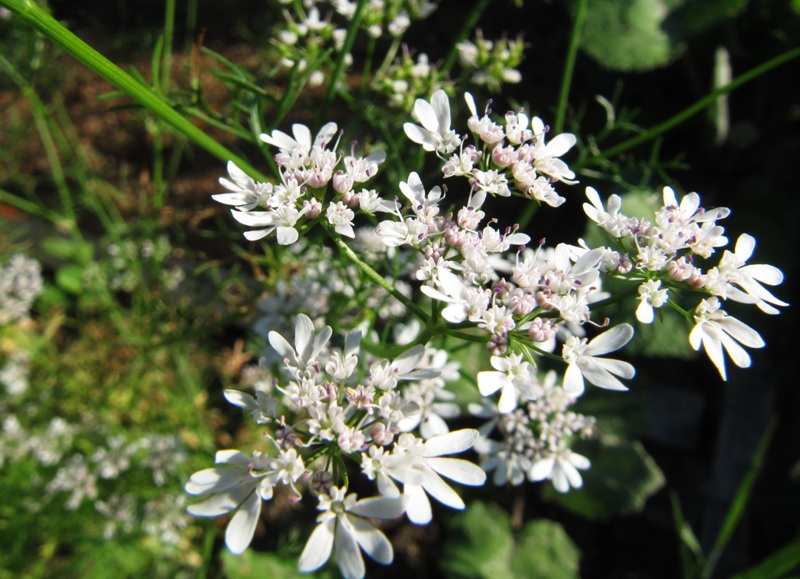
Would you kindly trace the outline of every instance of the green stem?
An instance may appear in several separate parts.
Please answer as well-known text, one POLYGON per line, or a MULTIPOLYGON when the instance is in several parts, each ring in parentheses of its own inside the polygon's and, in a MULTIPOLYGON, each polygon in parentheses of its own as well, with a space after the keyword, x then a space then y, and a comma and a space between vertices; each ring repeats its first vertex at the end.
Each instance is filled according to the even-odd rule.
POLYGON ((178 113, 167 103, 153 91, 136 80, 79 38, 47 13, 32 0, 0 0, 0 5, 7 7, 22 20, 54 42, 87 67, 118 88, 160 119, 222 161, 231 160, 254 179, 267 180, 265 176, 246 161, 207 135, 178 113))
POLYGON ((317 125, 321 124, 327 114, 335 94, 337 85, 344 71, 346 56, 351 52, 360 24, 362 18, 368 2, 367 0, 359 0, 357 7, 349 26, 343 47, 338 56, 333 74, 328 85, 323 106, 319 109, 319 115, 317 119, 317 125))
POLYGON ((738 76, 728 84, 715 90, 677 114, 640 135, 627 140, 602 152, 600 158, 609 158, 620 153, 652 139, 680 124, 715 103, 719 97, 760 76, 770 70, 800 56, 800 47, 797 47, 767 61, 738 76))
POLYGON ((328 235, 346 257, 364 272, 369 279, 384 289, 404 305, 425 323, 427 323, 429 317, 424 310, 415 304, 407 297, 400 292, 389 282, 356 254, 341 238, 339 235, 331 231, 327 224, 322 223, 328 235))
POLYGON ((467 18, 464 22, 455 41, 453 42, 452 46, 441 67, 441 73, 447 73, 453 67, 458 57, 458 44, 465 40, 475 28, 479 21, 481 16, 491 0, 479 0, 475 5, 467 18))
POLYGON ((580 0, 578 4, 565 63, 564 69, 558 102, 558 107, 554 127, 556 134, 560 134, 563 130, 564 123, 570 88, 573 75, 575 62, 579 46, 581 32, 586 13, 586 8, 589 0, 580 0))

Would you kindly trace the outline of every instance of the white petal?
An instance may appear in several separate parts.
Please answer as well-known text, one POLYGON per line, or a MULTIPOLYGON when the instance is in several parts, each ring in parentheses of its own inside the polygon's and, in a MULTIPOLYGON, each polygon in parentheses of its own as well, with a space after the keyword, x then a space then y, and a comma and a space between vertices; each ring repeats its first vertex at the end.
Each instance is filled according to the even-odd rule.
POLYGON ((306 573, 314 571, 326 563, 330 556, 330 554, 333 544, 334 532, 337 520, 332 518, 318 525, 314 530, 308 540, 298 562, 298 570, 302 573, 306 573))
POLYGON ((321 128, 316 137, 314 143, 315 146, 325 147, 332 139, 335 135, 338 129, 337 123, 333 122, 328 122, 321 128))
POLYGON ((530 471, 529 476, 532 481, 539 481, 549 479, 553 471, 555 464, 555 456, 551 456, 539 460, 533 465, 530 471))
POLYGON ((560 157, 571 149, 577 141, 575 135, 568 133, 562 133, 553 138, 545 147, 545 155, 553 157, 560 157))
POLYGON ((742 234, 737 240, 735 250, 736 257, 742 261, 740 262, 746 262, 751 257, 756 245, 755 239, 751 236, 747 234, 742 234))
POLYGON ((432 515, 431 506, 427 495, 421 486, 406 484, 404 487, 404 499, 405 511, 412 523, 420 525, 428 524, 432 519, 432 515))
POLYGON ((566 392, 575 396, 580 396, 585 390, 584 380, 581 371, 575 363, 573 363, 568 365, 564 375, 563 386, 566 392))
POLYGON ((245 409, 253 409, 257 407, 255 400, 252 396, 243 392, 233 389, 227 389, 222 393, 228 402, 238 407, 245 409))
POLYGON ((470 486, 482 486, 485 482, 486 476, 484 471, 478 466, 466 460, 449 458, 431 458, 426 461, 427 465, 440 475, 459 483, 470 486))
POLYGON ((364 564, 356 538, 354 530, 347 517, 339 517, 339 525, 335 534, 335 550, 338 567, 345 579, 361 579, 365 573, 365 569, 364 564))
POLYGON ((296 242, 299 238, 299 234, 297 230, 293 227, 279 226, 277 229, 277 240, 279 245, 290 245, 296 242))
POLYGON ((741 368, 748 368, 751 364, 751 359, 748 353, 735 341, 726 334, 721 332, 720 336, 721 342, 726 351, 734 364, 741 368))
POLYGON ((739 271, 747 274, 762 283, 773 286, 781 284, 784 280, 784 276, 782 272, 779 268, 765 264, 752 264, 740 268, 739 271))
POLYGON ((404 123, 403 127, 407 136, 410 140, 423 146, 426 151, 433 151, 435 148, 434 143, 436 139, 436 135, 425 129, 413 123, 404 123))
POLYGON ((414 117, 420 122, 423 127, 434 134, 436 134, 439 128, 439 121, 436 111, 432 105, 423 99, 417 99, 414 106, 413 113, 414 117))
POLYGON ((766 346, 760 335, 752 328, 735 318, 728 316, 718 322, 719 326, 726 332, 739 342, 746 346, 753 348, 760 348, 766 346))
POLYGON ((275 331, 269 331, 268 338, 269 342, 273 349, 283 358, 288 358, 296 365, 297 363, 296 354, 293 347, 282 335, 275 331))
POLYGON ((443 135, 449 130, 451 121, 449 99, 445 91, 440 89, 433 93, 431 100, 431 104, 438 120, 437 131, 439 134, 443 135))
POLYGON ((393 550, 391 544, 384 534, 366 521, 353 517, 348 517, 354 531, 357 542, 372 559, 384 565, 390 564, 393 560, 393 550))
POLYGON ((641 300, 639 305, 636 311, 636 316, 639 322, 649 324, 654 321, 654 310, 652 306, 645 300, 641 300))
POLYGON ((298 123, 292 124, 292 131, 295 139, 304 152, 308 153, 310 151, 312 143, 310 129, 306 126, 298 123))
POLYGON ((599 364, 597 360, 590 358, 581 358, 577 362, 585 379, 594 385, 603 388, 613 390, 624 391, 628 389, 626 386, 599 364))
POLYGON ((391 519, 399 517, 403 514, 404 510, 403 500, 399 496, 393 497, 380 496, 360 500, 349 512, 368 518, 391 519))
POLYGON ((469 449, 473 446, 479 435, 478 431, 474 429, 462 429, 452 432, 434 437, 425 442, 422 456, 427 458, 459 453, 469 449))
POLYGON ((624 323, 616 326, 602 333, 590 341, 585 351, 586 354, 593 356, 601 355, 618 350, 630 341, 634 333, 633 327, 630 324, 624 323))
POLYGON ((282 150, 290 151, 297 147, 298 145, 297 141, 284 132, 278 130, 274 130, 271 135, 265 134, 260 134, 260 139, 265 142, 282 150))
POLYGON ((423 477, 422 486, 429 495, 445 505, 455 509, 461 509, 465 508, 463 501, 459 495, 437 474, 431 468, 426 468, 422 471, 423 477))
POLYGON ((268 235, 273 229, 271 227, 270 229, 250 231, 244 232, 243 235, 247 240, 252 241, 256 241, 268 235))
POLYGON ((500 398, 498 402, 498 409, 501 414, 508 414, 517 408, 517 394, 515 384, 511 381, 507 381, 502 388, 500 398))
POLYGON ((479 390, 482 396, 489 396, 501 388, 506 381, 506 373, 495 371, 482 371, 477 374, 479 390))
POLYGON ((572 464, 578 469, 585 470, 590 468, 591 464, 590 460, 582 455, 572 452, 571 451, 569 459, 572 464))
POLYGON ((249 545, 252 540, 255 529, 258 521, 261 508, 261 499, 257 493, 253 492, 237 511, 231 520, 228 524, 225 535, 225 543, 229 550, 234 554, 241 554, 249 545))

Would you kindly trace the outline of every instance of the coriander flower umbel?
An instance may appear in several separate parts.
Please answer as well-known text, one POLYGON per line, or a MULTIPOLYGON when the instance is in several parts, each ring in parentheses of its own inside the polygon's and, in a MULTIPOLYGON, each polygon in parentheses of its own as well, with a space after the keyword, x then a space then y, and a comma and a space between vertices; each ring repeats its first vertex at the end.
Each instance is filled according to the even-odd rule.
POLYGON ((409 139, 416 143, 421 144, 426 151, 435 151, 441 154, 450 154, 458 148, 461 142, 458 134, 450 128, 451 119, 449 99, 446 93, 440 89, 433 93, 430 103, 422 99, 417 99, 414 106, 413 115, 416 120, 420 122, 422 126, 411 123, 404 123, 403 128, 409 139))
POLYGON ((600 334, 587 343, 587 338, 569 337, 563 347, 562 356, 564 361, 568 363, 563 382, 565 390, 572 395, 579 396, 585 391, 584 378, 596 386, 613 390, 628 390, 618 379, 617 376, 630 380, 635 374, 635 369, 631 364, 619 360, 596 357, 618 350, 630 341, 634 332, 632 327, 628 324, 621 324, 600 334))
POLYGON ((369 556, 380 564, 387 565, 393 561, 393 550, 391 544, 383 533, 370 524, 365 518, 393 519, 403 514, 403 500, 398 497, 375 497, 358 500, 355 493, 347 494, 347 488, 331 487, 330 495, 320 494, 318 510, 322 511, 317 518, 318 524, 309 538, 299 560, 298 569, 301 573, 313 572, 326 563, 335 544, 337 563, 342 574, 347 579, 358 579, 364 576, 365 568, 360 549, 364 550, 369 556))
POLYGON ((723 348, 738 367, 745 368, 750 366, 751 360, 748 354, 739 344, 752 348, 762 348, 765 344, 760 335, 750 327, 720 309, 720 303, 717 297, 711 297, 701 301, 695 310, 694 317, 696 324, 689 334, 689 342, 696 351, 702 346, 707 354, 718 370, 723 380, 727 380, 723 348))

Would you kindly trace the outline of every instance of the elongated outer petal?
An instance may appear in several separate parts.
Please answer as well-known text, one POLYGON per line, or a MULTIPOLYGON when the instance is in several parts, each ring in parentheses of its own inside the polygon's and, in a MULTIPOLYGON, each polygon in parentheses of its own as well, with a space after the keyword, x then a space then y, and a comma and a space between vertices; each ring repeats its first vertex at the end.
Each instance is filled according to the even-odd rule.
POLYGON ((224 193, 222 194, 217 194, 211 195, 212 199, 220 203, 231 206, 238 206, 246 204, 246 196, 242 193, 224 193))
POLYGON ((728 316, 718 322, 719 326, 733 338, 744 345, 753 348, 759 348, 764 347, 765 343, 759 334, 753 329, 739 320, 732 317, 728 316))
POLYGON ((573 147, 577 141, 577 138, 572 133, 563 133, 558 135, 548 142, 545 148, 544 154, 548 156, 559 157, 563 155, 573 147))
MULTIPOLYGON (((293 227, 279 226, 277 229, 276 238, 279 245, 290 245, 294 243, 298 240, 299 234, 297 230, 293 227)), ((247 235, 245 232, 245 238, 247 235)))
POLYGON ((255 529, 258 521, 261 508, 261 498, 257 493, 253 492, 237 511, 229 523, 226 530, 225 539, 226 546, 232 553, 237 555, 242 553, 249 545, 252 540, 255 529))
MULTIPOLYGON (((241 189, 247 190, 251 190, 254 188, 255 184, 254 180, 250 177, 232 161, 229 161, 226 167, 230 177, 241 189)), ((223 182, 221 178, 219 182, 223 182)))
POLYGON ((633 327, 630 324, 624 323, 607 330, 590 341, 585 351, 585 355, 590 356, 596 356, 601 355, 615 351, 621 348, 630 341, 634 333, 633 327))
POLYGON ((328 122, 320 129, 315 139, 314 144, 316 146, 324 147, 330 142, 337 131, 339 126, 334 122, 328 122))
POLYGON ((193 474, 185 485, 185 489, 187 493, 196 495, 222 492, 240 483, 241 480, 248 478, 248 474, 241 469, 233 468, 224 468, 216 467, 203 470, 193 474))
POLYGON ((280 354, 282 358, 288 358, 292 361, 294 365, 297 365, 297 358, 293 347, 281 334, 275 331, 269 331, 268 338, 270 344, 277 353, 280 354))
POLYGON ((352 526, 357 542, 372 559, 384 565, 390 564, 393 560, 393 550, 391 544, 384 534, 366 521, 353 517, 347 517, 352 526))
POLYGON ((501 388, 506 381, 506 373, 495 371, 482 371, 477 374, 479 390, 482 396, 488 396, 494 393, 501 388))
POLYGON ((515 385, 512 381, 507 381, 503 386, 498 404, 498 411, 503 414, 507 414, 515 410, 517 406, 517 393, 515 385))
POLYGON ((555 455, 546 457, 539 460, 534 463, 530 470, 529 476, 532 481, 541 481, 550 478, 551 475, 555 466, 555 455))
POLYGON ((697 351, 701 344, 709 358, 718 370, 723 380, 727 380, 722 344, 719 336, 721 332, 707 323, 696 325, 690 333, 689 338, 691 346, 697 351))
POLYGON ((751 366, 751 359, 748 353, 734 340, 729 336, 723 332, 720 335, 720 340, 725 350, 735 365, 741 368, 746 368, 751 366))
POLYGON ((257 408, 257 404, 252 395, 233 389, 227 389, 222 393, 228 402, 240 408, 251 410, 257 408))
POLYGON ((438 121, 436 130, 440 135, 444 135, 450 128, 451 121, 449 99, 445 91, 440 89, 434 92, 431 99, 431 104, 436 116, 437 121, 438 121))
POLYGON ((404 511, 403 499, 398 495, 395 497, 379 496, 360 500, 356 504, 349 512, 360 516, 369 518, 390 519, 400 517, 404 511))
POLYGON ((247 240, 252 241, 257 241, 265 237, 274 230, 271 227, 270 229, 262 230, 248 231, 243 233, 243 235, 247 240))
POLYGON ((193 516, 202 517, 216 517, 227 513, 235 509, 245 497, 238 497, 235 492, 225 494, 216 494, 206 500, 196 504, 191 505, 187 508, 187 512, 193 516))
POLYGON ((279 148, 284 151, 289 152, 296 148, 298 146, 298 142, 286 133, 275 129, 270 135, 266 134, 260 134, 260 139, 266 143, 279 148))
POLYGON ((412 141, 423 146, 426 151, 435 151, 435 146, 434 144, 437 138, 436 134, 418 125, 411 123, 404 123, 403 127, 407 137, 412 141))
POLYGON ((652 306, 645 300, 641 300, 639 305, 636 310, 636 316, 639 322, 649 324, 654 321, 654 310, 652 306))
POLYGON ((455 509, 461 509, 465 508, 463 501, 459 495, 434 471, 427 466, 419 470, 422 474, 422 486, 427 493, 438 501, 445 505, 455 509))
POLYGON ((431 458, 426 460, 426 464, 432 469, 440 475, 459 483, 470 486, 480 486, 484 484, 486 479, 486 474, 480 467, 466 460, 450 458, 431 458))
POLYGON ((365 573, 365 567, 360 551, 355 532, 347 516, 339 516, 339 524, 335 534, 335 548, 337 563, 342 574, 345 579, 361 579, 365 573))
MULTIPOLYGON (((577 363, 585 379, 596 386, 607 389, 622 391, 629 390, 610 371, 608 362, 616 362, 621 365, 626 363, 623 362, 592 358, 580 358, 577 363)), ((613 365, 610 366, 615 369, 623 369, 623 367, 618 368, 613 365)), ((630 369, 629 373, 633 371, 633 367, 629 365, 630 369)))
POLYGON ((771 286, 778 285, 782 283, 784 279, 784 275, 780 269, 774 266, 766 264, 752 264, 744 266, 739 269, 740 272, 745 273, 756 280, 771 286))
POLYGON ((313 348, 313 340, 315 335, 315 331, 313 323, 307 315, 300 313, 295 320, 295 345, 298 357, 302 360, 308 360, 313 348))
POLYGON ((292 125, 292 131, 296 141, 303 151, 307 153, 310 151, 312 143, 311 140, 311 134, 309 128, 302 124, 296 123, 292 125))
POLYGON ((580 369, 576 363, 570 363, 566 369, 563 382, 563 386, 566 392, 575 396, 579 396, 584 392, 585 388, 584 379, 580 369))
POLYGON ((429 103, 423 99, 417 99, 413 111, 414 116, 421 124, 424 128, 433 133, 436 134, 439 128, 439 121, 436 111, 431 103, 429 103))
POLYGON ((412 523, 420 525, 428 524, 432 519, 432 512, 430 502, 426 493, 421 486, 415 485, 405 484, 404 489, 404 499, 405 511, 409 519, 412 523))
POLYGON ((463 429, 434 437, 424 443, 422 456, 426 458, 459 453, 472 448, 479 435, 478 431, 474 429, 463 429))
POLYGON ((330 519, 318 525, 314 530, 308 540, 298 562, 298 571, 305 573, 311 572, 317 569, 326 563, 329 558, 333 545, 334 534, 337 521, 335 517, 330 519))
POLYGON ((568 492, 570 488, 580 488, 582 485, 582 478, 579 472, 569 461, 561 459, 557 461, 552 474, 552 482, 555 489, 562 493, 568 492))
POLYGON ((236 220, 244 225, 252 227, 267 227, 275 225, 275 213, 268 211, 255 211, 245 212, 234 209, 230 212, 236 220))

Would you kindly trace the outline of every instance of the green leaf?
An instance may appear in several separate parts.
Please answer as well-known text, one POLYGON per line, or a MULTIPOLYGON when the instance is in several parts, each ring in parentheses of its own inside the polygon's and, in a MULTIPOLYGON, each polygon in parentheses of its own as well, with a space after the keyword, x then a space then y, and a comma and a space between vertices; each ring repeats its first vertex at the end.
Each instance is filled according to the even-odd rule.
POLYGON ((79 265, 70 264, 63 267, 58 270, 56 274, 56 283, 58 287, 68 293, 79 295, 83 289, 83 282, 84 268, 79 265))
POLYGON ((548 486, 546 491, 554 501, 563 507, 590 520, 604 519, 640 511, 649 497, 663 487, 665 481, 663 473, 639 442, 602 439, 582 443, 577 451, 591 460, 592 464, 590 469, 582 473, 584 484, 581 489, 573 489, 563 495, 548 486))
POLYGON ((593 0, 587 3, 585 24, 581 33, 581 47, 607 69, 622 71, 644 71, 664 66, 674 58, 679 50, 677 44, 662 27, 670 11, 668 3, 663 0, 593 0))
POLYGON ((530 522, 524 526, 519 536, 511 564, 513 577, 536 577, 542 579, 579 577, 579 570, 580 552, 559 523, 543 519, 530 522))
POLYGON ((94 252, 93 246, 87 242, 77 240, 61 238, 45 238, 42 243, 42 247, 47 254, 59 259, 76 263, 87 264, 91 262, 93 258, 94 252))
POLYGON ((470 579, 491 579, 514 576, 511 570, 510 563, 514 547, 511 528, 507 513, 495 505, 477 501, 471 504, 465 511, 449 520, 447 538, 443 547, 441 568, 448 577, 470 579))

